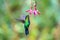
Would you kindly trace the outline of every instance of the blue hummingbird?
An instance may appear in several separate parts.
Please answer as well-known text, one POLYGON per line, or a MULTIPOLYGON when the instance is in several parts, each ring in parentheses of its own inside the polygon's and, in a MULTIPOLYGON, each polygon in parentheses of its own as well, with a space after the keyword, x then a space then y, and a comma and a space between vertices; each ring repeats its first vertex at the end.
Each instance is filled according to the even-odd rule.
POLYGON ((25 30, 25 34, 28 35, 29 33, 29 29, 28 29, 30 24, 30 20, 29 15, 27 15, 23 18, 25 19, 16 19, 19 21, 23 23, 24 25, 25 30))

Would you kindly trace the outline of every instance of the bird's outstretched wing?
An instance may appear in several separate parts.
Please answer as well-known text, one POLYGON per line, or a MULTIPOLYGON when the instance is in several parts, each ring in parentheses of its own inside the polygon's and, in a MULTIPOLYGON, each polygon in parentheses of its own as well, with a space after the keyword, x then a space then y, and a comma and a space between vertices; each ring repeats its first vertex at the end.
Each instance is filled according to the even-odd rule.
POLYGON ((15 19, 18 20, 20 22, 25 23, 25 20, 19 19, 15 19))

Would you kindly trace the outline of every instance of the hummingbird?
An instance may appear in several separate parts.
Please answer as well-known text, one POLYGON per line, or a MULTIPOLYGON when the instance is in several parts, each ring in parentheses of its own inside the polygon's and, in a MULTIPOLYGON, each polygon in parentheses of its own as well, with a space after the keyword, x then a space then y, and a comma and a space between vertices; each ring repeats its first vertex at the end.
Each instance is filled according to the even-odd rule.
POLYGON ((16 19, 19 21, 23 23, 24 24, 25 34, 28 35, 29 33, 29 29, 28 29, 30 25, 30 20, 29 15, 25 15, 27 16, 22 17, 22 19, 16 19))

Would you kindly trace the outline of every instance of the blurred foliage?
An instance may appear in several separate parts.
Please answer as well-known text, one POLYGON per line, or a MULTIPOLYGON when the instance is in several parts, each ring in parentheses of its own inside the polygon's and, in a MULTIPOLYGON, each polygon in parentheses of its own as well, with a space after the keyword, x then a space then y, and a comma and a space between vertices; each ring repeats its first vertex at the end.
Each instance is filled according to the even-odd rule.
POLYGON ((28 36, 25 35, 24 30, 24 25, 20 22, 19 22, 15 19, 18 18, 23 14, 26 15, 30 14, 25 12, 27 10, 28 10, 31 4, 30 5, 31 0, 0 0, 0 40, 60 40, 60 30, 59 32, 60 28, 60 1, 58 0, 33 0, 36 1, 37 5, 37 9, 41 12, 41 14, 36 16, 31 15, 30 18, 31 23, 29 28, 29 32, 30 32, 28 36))

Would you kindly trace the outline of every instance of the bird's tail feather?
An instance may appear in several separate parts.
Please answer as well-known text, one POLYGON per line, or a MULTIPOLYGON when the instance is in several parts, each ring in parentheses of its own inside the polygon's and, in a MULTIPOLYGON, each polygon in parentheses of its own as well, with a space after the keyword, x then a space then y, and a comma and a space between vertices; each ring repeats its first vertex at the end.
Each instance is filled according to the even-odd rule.
POLYGON ((28 35, 29 33, 29 32, 28 28, 25 28, 25 34, 28 35))

